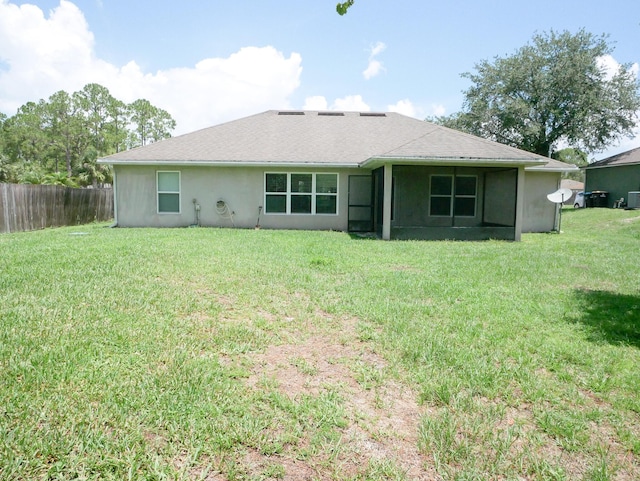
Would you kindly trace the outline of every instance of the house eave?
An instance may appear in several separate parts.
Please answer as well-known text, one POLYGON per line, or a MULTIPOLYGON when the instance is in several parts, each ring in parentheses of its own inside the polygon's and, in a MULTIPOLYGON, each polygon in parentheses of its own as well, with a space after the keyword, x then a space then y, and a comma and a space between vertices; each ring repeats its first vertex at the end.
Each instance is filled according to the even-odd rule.
POLYGON ((603 165, 589 165, 581 167, 582 170, 591 170, 607 168, 619 167, 626 166, 631 166, 640 165, 640 162, 628 162, 628 163, 621 164, 623 163, 617 163, 619 164, 614 163, 603 165))
POLYGON ((526 167, 525 169, 526 171, 545 172, 561 173, 577 171, 581 170, 576 166, 572 165, 565 167, 546 167, 544 165, 540 166, 526 167))
POLYGON ((357 168, 361 165, 353 161, 349 163, 321 162, 277 161, 203 161, 181 160, 156 160, 152 161, 132 160, 116 160, 106 158, 97 160, 99 164, 116 165, 165 167, 169 166, 192 167, 258 167, 281 168, 330 168, 334 169, 339 168, 357 168))
POLYGON ((369 168, 376 168, 386 164, 421 165, 454 166, 496 167, 494 166, 509 167, 518 167, 522 166, 529 167, 544 165, 546 161, 535 159, 502 159, 475 157, 445 157, 423 156, 378 156, 368 159, 359 165, 362 167, 369 168))

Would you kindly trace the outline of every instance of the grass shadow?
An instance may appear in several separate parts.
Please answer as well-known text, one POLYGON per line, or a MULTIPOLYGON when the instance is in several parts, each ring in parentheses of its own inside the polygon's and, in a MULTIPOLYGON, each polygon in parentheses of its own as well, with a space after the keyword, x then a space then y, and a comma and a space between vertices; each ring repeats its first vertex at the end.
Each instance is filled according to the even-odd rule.
POLYGON ((582 210, 581 208, 573 208, 575 207, 569 205, 565 205, 562 209, 562 215, 571 215, 582 210))
POLYGON ((351 239, 354 240, 380 240, 380 237, 374 232, 349 232, 348 234, 351 239))
POLYGON ((579 289, 574 292, 577 300, 582 307, 581 316, 574 321, 587 327, 589 331, 588 339, 594 342, 606 342, 612 344, 628 345, 640 348, 640 295, 625 295, 608 291, 579 289))

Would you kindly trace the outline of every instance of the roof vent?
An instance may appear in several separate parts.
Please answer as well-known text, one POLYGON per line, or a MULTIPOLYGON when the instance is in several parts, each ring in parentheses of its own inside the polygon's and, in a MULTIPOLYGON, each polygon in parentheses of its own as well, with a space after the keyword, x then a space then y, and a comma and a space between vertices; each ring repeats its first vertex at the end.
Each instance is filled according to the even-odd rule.
POLYGON ((328 112, 318 112, 318 116, 344 116, 344 113, 342 112, 338 112, 330 111, 328 112))
POLYGON ((367 112, 361 112, 360 115, 362 117, 386 117, 386 113, 367 112))
POLYGON ((280 111, 279 110, 278 115, 305 115, 304 111, 280 111))

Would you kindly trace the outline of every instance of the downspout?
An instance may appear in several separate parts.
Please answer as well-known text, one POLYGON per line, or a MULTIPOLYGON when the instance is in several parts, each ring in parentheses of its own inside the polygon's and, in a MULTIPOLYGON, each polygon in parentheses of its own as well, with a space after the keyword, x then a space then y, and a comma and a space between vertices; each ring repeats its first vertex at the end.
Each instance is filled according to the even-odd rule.
POLYGON ((117 191, 117 174, 115 166, 114 165, 113 172, 113 187, 112 185, 113 192, 114 214, 114 223, 110 226, 113 227, 117 227, 118 225, 118 214, 117 191))
POLYGON ((383 217, 382 236, 383 240, 390 240, 391 228, 391 206, 392 184, 392 164, 384 164, 383 203, 383 217))

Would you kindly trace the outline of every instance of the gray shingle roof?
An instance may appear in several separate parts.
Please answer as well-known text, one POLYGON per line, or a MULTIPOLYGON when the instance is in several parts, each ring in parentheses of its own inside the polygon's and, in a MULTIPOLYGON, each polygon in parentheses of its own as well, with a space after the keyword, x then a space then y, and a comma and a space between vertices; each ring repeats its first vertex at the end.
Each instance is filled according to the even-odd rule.
POLYGON ((640 147, 612 156, 611 156, 596 162, 594 162, 583 168, 586 169, 597 168, 604 167, 609 167, 625 165, 629 165, 640 164, 640 147))
MULTIPOLYGON (((507 162, 528 165, 541 165, 557 161, 430 123, 393 113, 326 112, 308 111, 281 111, 271 110, 151 144, 146 146, 115 154, 100 160, 101 163, 127 164, 164 164, 173 163, 214 164, 218 163, 265 164, 319 164, 352 166, 361 165, 372 159, 406 159, 464 161, 480 160, 494 162, 507 162)), ((561 166, 570 167, 560 162, 561 166)))
POLYGON ((560 187, 563 188, 567 188, 573 190, 584 190, 584 183, 573 179, 563 179, 562 178, 560 187))

